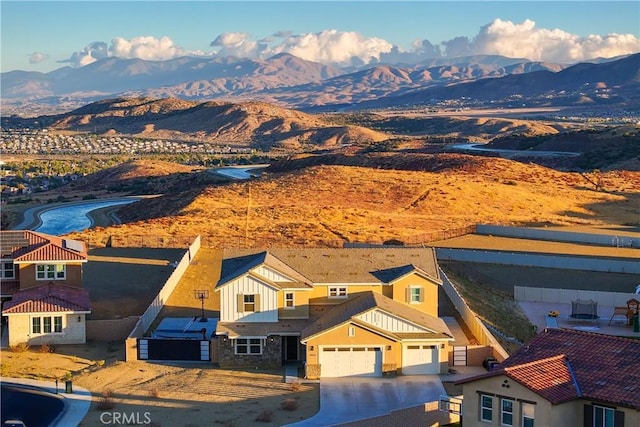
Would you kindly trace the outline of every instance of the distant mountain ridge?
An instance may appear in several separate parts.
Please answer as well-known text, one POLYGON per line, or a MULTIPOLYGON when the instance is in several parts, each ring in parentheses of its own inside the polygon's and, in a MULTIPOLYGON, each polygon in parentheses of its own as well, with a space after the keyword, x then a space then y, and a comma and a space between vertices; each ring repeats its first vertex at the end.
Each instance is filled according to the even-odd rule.
MULTIPOLYGON (((49 73, 14 71, 1 74, 1 94, 5 111, 13 111, 12 106, 20 105, 28 113, 26 106, 34 104, 68 106, 67 111, 101 99, 119 97, 179 98, 189 100, 263 101, 301 110, 325 107, 329 110, 346 106, 365 107, 404 105, 425 102, 425 98, 450 99, 468 97, 498 99, 516 94, 527 96, 582 90, 585 84, 606 84, 601 89, 608 91, 620 85, 635 84, 630 67, 637 63, 640 54, 628 56, 614 61, 598 60, 593 63, 583 63, 572 66, 531 61, 494 55, 481 55, 449 59, 433 59, 414 65, 379 64, 356 71, 349 71, 301 59, 286 52, 264 60, 231 57, 217 58, 184 57, 163 61, 149 61, 134 59, 105 58, 80 68, 64 67, 49 73)), ((617 91, 611 99, 619 101, 617 91)), ((610 102, 600 97, 595 102, 610 102)), ((563 99, 574 104, 580 100, 563 99)))

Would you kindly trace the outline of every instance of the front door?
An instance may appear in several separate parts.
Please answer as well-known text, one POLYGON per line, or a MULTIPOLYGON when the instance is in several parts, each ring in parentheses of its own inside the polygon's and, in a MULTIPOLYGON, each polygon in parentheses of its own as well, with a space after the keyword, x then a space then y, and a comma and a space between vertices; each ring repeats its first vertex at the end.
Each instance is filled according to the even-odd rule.
POLYGON ((283 361, 299 361, 299 336, 283 336, 283 361))

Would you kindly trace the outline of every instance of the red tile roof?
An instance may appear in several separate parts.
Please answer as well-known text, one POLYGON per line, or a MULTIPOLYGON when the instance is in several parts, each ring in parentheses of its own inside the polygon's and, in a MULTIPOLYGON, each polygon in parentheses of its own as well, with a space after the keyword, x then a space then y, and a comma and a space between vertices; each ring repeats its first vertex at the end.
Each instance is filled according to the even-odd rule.
POLYGON ((580 397, 580 391, 577 386, 576 380, 567 359, 565 355, 561 355, 505 368, 504 373, 509 377, 535 392, 554 404, 558 404, 567 401, 580 397))
POLYGON ((1 257, 7 259, 12 259, 14 263, 50 261, 71 261, 86 262, 88 257, 86 247, 82 242, 44 234, 35 232, 28 230, 11 230, 0 232, 0 239, 1 257))
POLYGON ((640 344, 640 340, 575 330, 550 328, 539 334, 487 374, 463 380, 458 383, 467 383, 478 379, 500 375, 507 375, 551 402, 555 404, 576 398, 582 398, 640 410, 640 344), (569 383, 569 377, 575 378, 575 391, 569 383), (565 367, 560 366, 561 360, 565 367))
POLYGON ((65 285, 53 283, 49 283, 32 288, 21 290, 15 293, 12 299, 4 304, 3 315, 12 314, 45 312, 90 311, 90 300, 88 291, 86 289, 73 287, 65 285))

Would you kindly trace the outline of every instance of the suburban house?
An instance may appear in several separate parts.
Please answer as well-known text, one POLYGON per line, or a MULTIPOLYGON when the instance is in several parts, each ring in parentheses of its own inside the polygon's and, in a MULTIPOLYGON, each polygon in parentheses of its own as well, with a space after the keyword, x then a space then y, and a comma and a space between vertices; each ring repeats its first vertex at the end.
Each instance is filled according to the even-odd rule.
POLYGON ((442 319, 438 318, 438 289, 441 284, 434 250, 430 248, 342 248, 338 249, 276 249, 265 251, 224 251, 220 278, 215 287, 220 299, 220 319, 216 327, 219 365, 224 366, 244 365, 279 366, 286 362, 305 362, 306 376, 311 378, 359 375, 379 376, 385 374, 432 374, 447 371, 449 343, 453 340, 452 334, 442 319))
POLYGON ((2 301, 3 333, 8 333, 8 345, 23 343, 31 345, 45 344, 74 344, 86 342, 85 327, 85 316, 91 311, 88 291, 82 287, 82 265, 88 261, 86 246, 82 242, 44 234, 27 230, 0 231, 0 292, 2 301))
POLYGON ((627 427, 640 425, 640 344, 638 340, 569 329, 546 329, 504 361, 485 374, 460 381, 463 389, 462 417, 466 426, 480 426, 549 427, 556 426, 611 427, 627 427))

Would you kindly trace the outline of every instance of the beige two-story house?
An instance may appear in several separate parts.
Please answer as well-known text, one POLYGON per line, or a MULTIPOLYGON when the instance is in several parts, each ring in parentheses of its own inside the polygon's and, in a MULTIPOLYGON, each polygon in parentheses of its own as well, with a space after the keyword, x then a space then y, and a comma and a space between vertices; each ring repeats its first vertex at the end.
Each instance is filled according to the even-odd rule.
POLYGON ((308 378, 357 375, 409 374, 433 374, 447 370, 448 343, 454 339, 444 321, 438 317, 438 289, 441 283, 434 251, 430 248, 343 248, 339 249, 275 249, 267 251, 225 251, 220 278, 215 287, 220 299, 220 319, 217 325, 219 361, 221 366, 246 365, 280 366, 283 362, 304 361, 308 378))
POLYGON ((8 345, 15 345, 19 343, 36 344, 74 344, 86 342, 85 316, 91 312, 89 294, 82 286, 82 266, 88 259, 86 247, 82 242, 27 230, 0 231, 0 292, 2 300, 3 332, 8 334, 8 345))
POLYGON ((548 427, 566 426, 585 427, 634 427, 640 425, 640 340, 569 329, 547 329, 523 346, 514 354, 485 374, 460 381, 463 389, 462 417, 465 426, 548 427))

